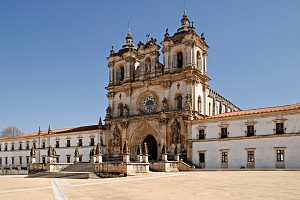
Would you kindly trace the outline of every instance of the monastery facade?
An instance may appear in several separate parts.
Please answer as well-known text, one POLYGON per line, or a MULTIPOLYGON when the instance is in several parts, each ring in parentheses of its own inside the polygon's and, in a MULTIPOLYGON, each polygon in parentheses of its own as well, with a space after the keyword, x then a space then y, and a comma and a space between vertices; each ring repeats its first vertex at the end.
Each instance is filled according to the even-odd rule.
POLYGON ((207 72, 207 67, 208 46, 205 40, 204 34, 198 35, 195 31, 194 24, 189 21, 185 10, 180 25, 176 32, 172 35, 166 30, 163 41, 159 44, 155 38, 148 38, 144 43, 140 42, 135 46, 129 29, 125 43, 119 51, 112 49, 108 58, 109 82, 106 88, 108 101, 104 123, 100 120, 98 125, 57 130, 49 130, 12 138, 0 138, 0 166, 5 167, 27 166, 29 162, 30 150, 33 146, 37 153, 37 162, 44 163, 47 159, 47 149, 50 145, 56 148, 56 162, 63 163, 74 163, 73 152, 77 148, 79 152, 80 162, 89 162, 91 149, 98 144, 102 145, 103 160, 122 160, 122 148, 125 142, 128 141, 131 160, 137 160, 139 148, 142 144, 147 143, 150 162, 155 162, 162 159, 162 149, 168 155, 167 160, 174 160, 177 153, 184 162, 200 168, 272 168, 300 168, 300 103, 292 105, 242 111, 235 105, 209 87, 210 78, 207 72), (159 63, 160 49, 162 47, 163 63, 159 63))

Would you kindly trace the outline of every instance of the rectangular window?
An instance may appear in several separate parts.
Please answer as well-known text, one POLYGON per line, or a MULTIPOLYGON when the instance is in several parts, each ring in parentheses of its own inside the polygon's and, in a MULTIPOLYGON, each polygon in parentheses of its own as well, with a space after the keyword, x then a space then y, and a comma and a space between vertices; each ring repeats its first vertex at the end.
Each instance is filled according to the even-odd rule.
POLYGON ((26 157, 26 163, 29 164, 29 157, 26 157))
POLYGON ((67 143, 67 147, 70 147, 71 146, 70 141, 68 138, 67 143))
POLYGON ((78 146, 82 146, 82 139, 79 139, 78 142, 78 146))
POLYGON ((1 144, 0 146, 0 152, 2 149, 1 144))
POLYGON ((56 163, 59 163, 59 156, 57 156, 56 159, 56 163))
POLYGON ((0 157, 0 165, 2 165, 2 157, 0 157))
POLYGON ((71 163, 71 156, 67 155, 67 163, 71 163))
POLYGON ((247 136, 254 136, 254 125, 248 125, 247 128, 247 136))
POLYGON ((14 165, 14 157, 10 158, 12 159, 12 165, 14 165))
POLYGON ((56 143, 56 148, 59 148, 59 140, 57 140, 56 143))
POLYGON ((42 163, 46 163, 46 157, 44 155, 42 158, 42 163))
POLYGON ((27 142, 26 144, 26 148, 28 151, 29 147, 29 142, 27 142))
POLYGON ((222 129, 221 127, 221 138, 227 138, 228 134, 227 129, 227 127, 223 127, 222 129))
POLYGON ((42 143, 42 148, 46 148, 46 142, 44 140, 42 143))
POLYGON ((276 134, 284 134, 284 124, 282 123, 276 123, 276 134))
POLYGON ((277 150, 277 162, 283 162, 284 160, 284 150, 277 150))
POLYGON ((22 150, 22 143, 20 143, 19 146, 19 150, 22 150))
POLYGON ((36 142, 34 142, 33 145, 34 149, 36 149, 36 142))
POLYGON ((5 149, 3 150, 7 151, 8 147, 7 148, 7 144, 5 144, 5 149))
POLYGON ((11 145, 11 150, 14 150, 14 144, 11 145))
POLYGON ((19 160, 19 164, 22 165, 22 157, 20 155, 19 160))
POLYGON ((205 163, 205 153, 199 153, 199 162, 201 163, 205 163))
POLYGON ((8 157, 5 157, 5 163, 7 166, 8 162, 8 157))
POLYGON ((228 152, 222 152, 222 163, 227 163, 228 161, 228 152))
POLYGON ((93 146, 94 146, 94 138, 90 138, 90 145, 93 146))
POLYGON ((248 162, 254 162, 255 158, 254 160, 254 151, 248 151, 248 162))
POLYGON ((204 139, 205 139, 205 131, 206 130, 202 129, 200 130, 199 131, 199 140, 204 139))

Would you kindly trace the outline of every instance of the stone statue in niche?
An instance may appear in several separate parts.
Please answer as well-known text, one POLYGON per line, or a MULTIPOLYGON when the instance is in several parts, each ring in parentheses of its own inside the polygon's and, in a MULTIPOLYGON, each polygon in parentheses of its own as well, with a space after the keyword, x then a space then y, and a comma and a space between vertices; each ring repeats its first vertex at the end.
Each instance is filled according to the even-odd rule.
POLYGON ((141 73, 140 68, 140 66, 136 66, 138 67, 136 68, 134 74, 134 78, 137 80, 139 77, 141 73))
POLYGON ((124 117, 128 117, 129 115, 129 109, 127 105, 125 103, 123 108, 124 108, 123 118, 124 117))
POLYGON ((180 135, 180 128, 181 130, 180 122, 178 122, 176 118, 175 119, 171 126, 172 136, 172 143, 177 144, 178 142, 179 144, 181 140, 180 135))
POLYGON ((48 149, 47 154, 49 156, 53 156, 53 152, 54 148, 50 145, 48 149))
POLYGON ((187 94, 186 97, 186 110, 191 110, 192 108, 192 99, 190 94, 187 94))
POLYGON ((128 141, 126 138, 123 149, 123 154, 129 154, 129 148, 128 141))
POLYGON ((106 117, 104 118, 109 119, 111 118, 111 108, 108 106, 106 110, 106 117))
POLYGON ((146 60, 145 65, 145 73, 148 73, 151 69, 151 61, 150 60, 146 60))
POLYGON ((162 101, 162 111, 164 112, 168 111, 168 102, 166 98, 165 97, 162 101))
POLYGON ((116 126, 113 132, 113 142, 112 143, 114 147, 119 147, 121 142, 121 135, 118 127, 116 126))

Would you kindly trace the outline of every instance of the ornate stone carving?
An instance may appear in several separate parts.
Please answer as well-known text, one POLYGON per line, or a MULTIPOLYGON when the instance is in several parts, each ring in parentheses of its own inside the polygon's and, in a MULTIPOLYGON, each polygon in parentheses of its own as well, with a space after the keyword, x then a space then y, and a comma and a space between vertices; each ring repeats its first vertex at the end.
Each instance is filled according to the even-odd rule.
POLYGON ((119 147, 121 144, 121 136, 120 131, 118 127, 119 126, 115 126, 114 130, 113 131, 113 141, 112 143, 114 147, 119 147))
POLYGON ((171 84, 171 82, 169 81, 165 82, 164 83, 163 81, 162 86, 166 89, 170 88, 171 84))
POLYGON ((168 102, 166 98, 165 97, 162 101, 162 111, 164 112, 168 111, 168 102))
POLYGON ((109 98, 113 98, 115 94, 113 93, 115 92, 108 92, 106 96, 109 98))
POLYGON ((31 149, 30 154, 31 157, 35 157, 36 155, 36 151, 34 147, 34 145, 31 149))
POLYGON ((96 147, 96 153, 95 151, 96 155, 102 154, 102 147, 100 142, 99 142, 96 147))
POLYGON ((78 148, 76 148, 74 154, 75 157, 78 157, 79 156, 79 152, 78 148))
POLYGON ((140 144, 139 143, 137 150, 137 155, 142 155, 142 148, 140 144))
POLYGON ((130 153, 129 150, 129 146, 128 141, 126 138, 123 148, 123 154, 129 154, 130 153))
POLYGON ((96 155, 96 151, 94 146, 90 151, 90 157, 91 157, 96 155))
POLYGON ((124 129, 127 129, 129 125, 129 121, 124 121, 121 123, 121 127, 124 129))
POLYGON ((125 103, 123 108, 124 110, 123 117, 127 118, 129 115, 129 109, 127 105, 125 103))
POLYGON ((175 117, 174 121, 171 126, 172 136, 172 143, 177 144, 178 142, 179 144, 181 139, 180 136, 180 132, 181 128, 180 121, 179 123, 175 117))
POLYGON ((48 149, 47 154, 48 157, 53 156, 54 156, 54 151, 55 151, 53 147, 50 145, 48 149))
POLYGON ((148 150, 147 143, 145 141, 143 151, 143 155, 148 155, 148 150))
POLYGON ((192 110, 192 98, 190 94, 187 94, 186 97, 186 101, 185 106, 186 110, 192 110))
POLYGON ((111 108, 108 106, 106 110, 106 114, 105 119, 108 119, 108 121, 111 117, 111 108))

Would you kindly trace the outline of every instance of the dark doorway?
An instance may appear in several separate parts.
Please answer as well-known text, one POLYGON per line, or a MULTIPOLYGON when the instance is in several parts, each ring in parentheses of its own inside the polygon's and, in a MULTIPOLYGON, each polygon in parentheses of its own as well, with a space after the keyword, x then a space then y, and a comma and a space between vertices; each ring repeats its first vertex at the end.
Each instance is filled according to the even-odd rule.
POLYGON ((143 144, 146 142, 147 143, 149 158, 149 160, 157 160, 157 143, 155 137, 150 134, 144 139, 143 144))

